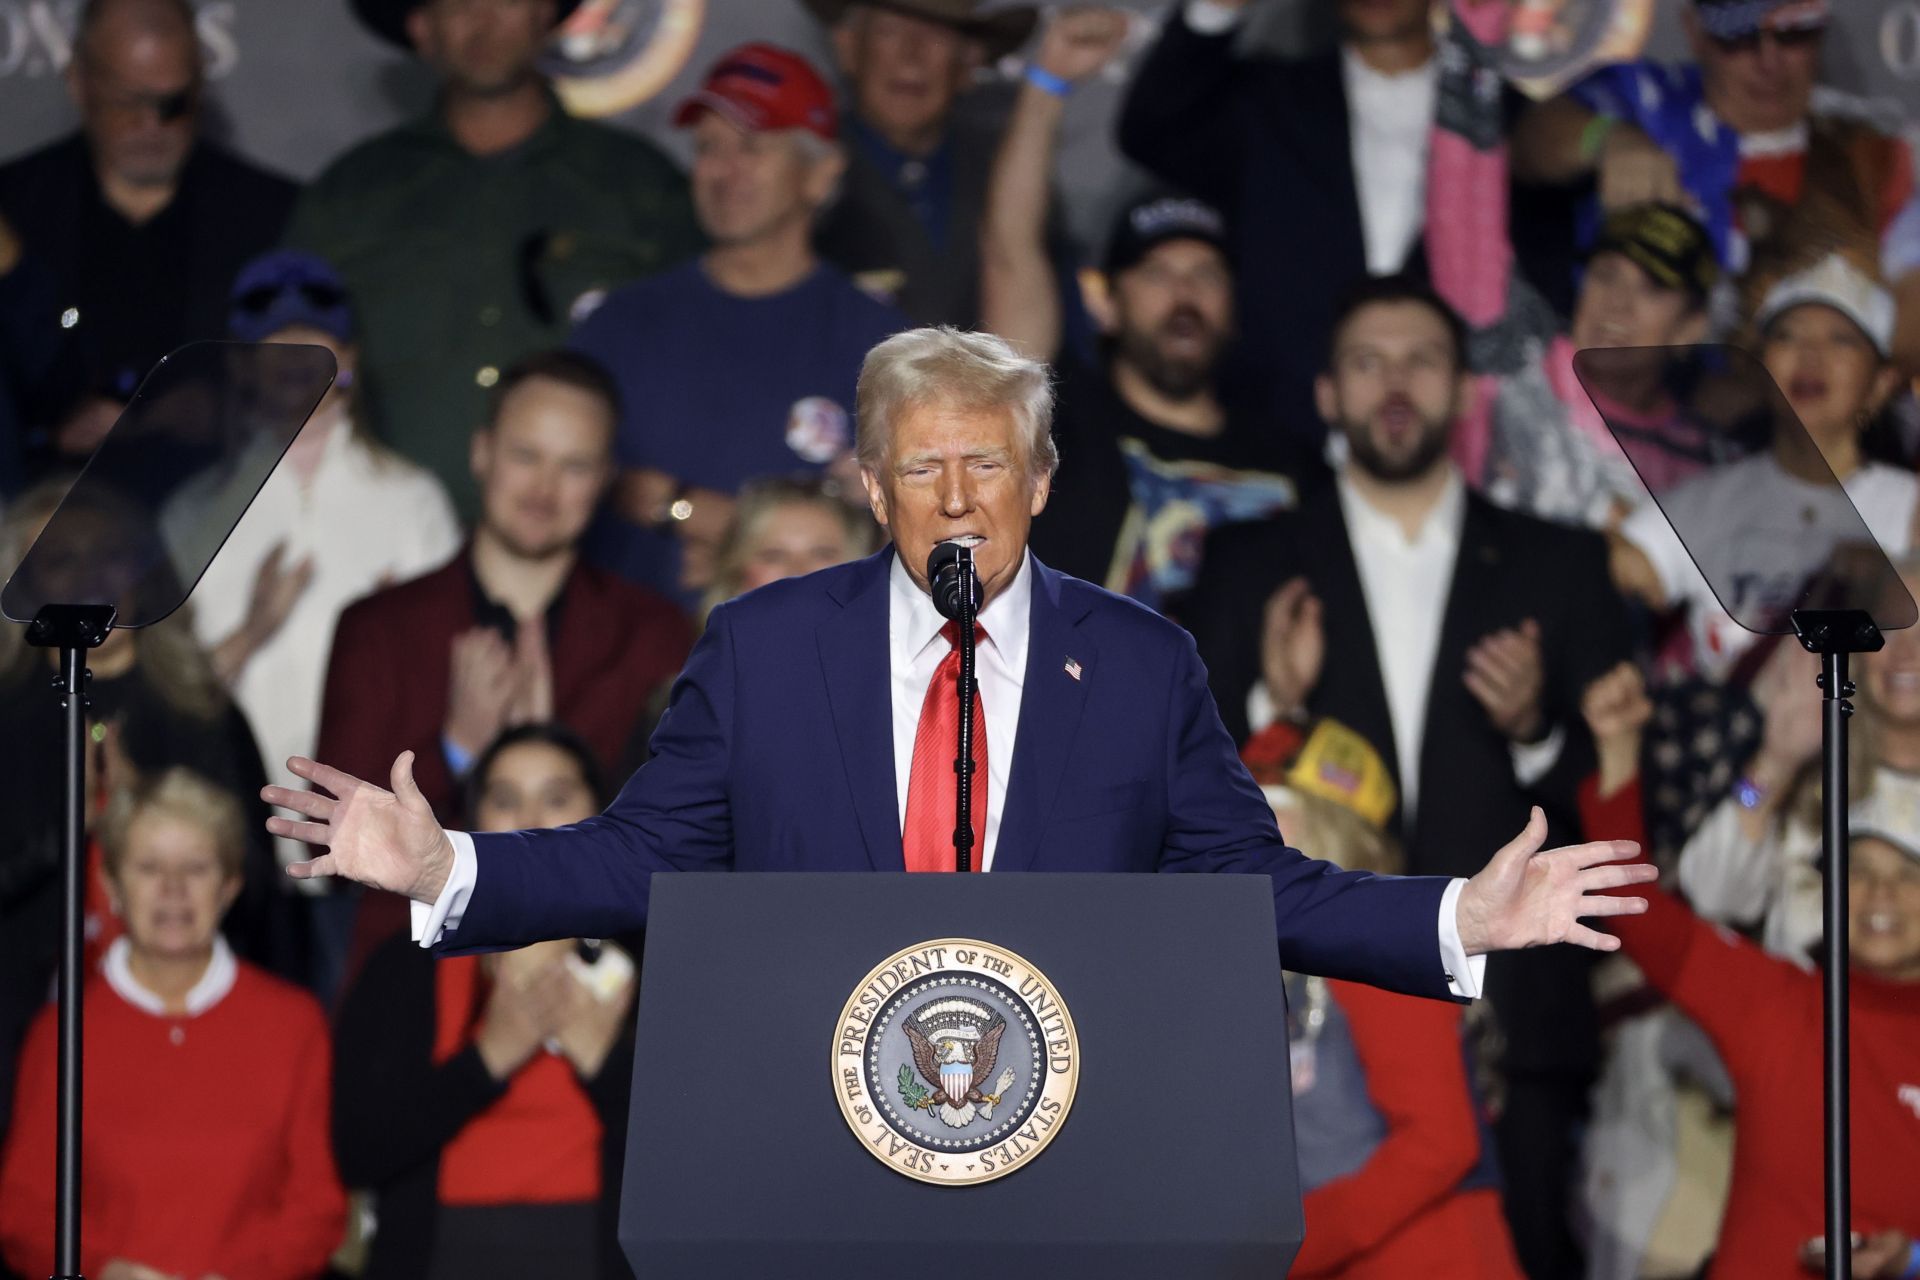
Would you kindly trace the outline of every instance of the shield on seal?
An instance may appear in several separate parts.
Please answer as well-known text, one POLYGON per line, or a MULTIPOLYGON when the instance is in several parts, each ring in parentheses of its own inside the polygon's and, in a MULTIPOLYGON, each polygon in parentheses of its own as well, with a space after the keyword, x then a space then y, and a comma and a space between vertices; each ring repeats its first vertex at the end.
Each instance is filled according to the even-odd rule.
POLYGON ((973 1063, 969 1045, 967 1060, 958 1062, 943 1062, 940 1067, 941 1088, 956 1106, 963 1104, 973 1079, 973 1063))

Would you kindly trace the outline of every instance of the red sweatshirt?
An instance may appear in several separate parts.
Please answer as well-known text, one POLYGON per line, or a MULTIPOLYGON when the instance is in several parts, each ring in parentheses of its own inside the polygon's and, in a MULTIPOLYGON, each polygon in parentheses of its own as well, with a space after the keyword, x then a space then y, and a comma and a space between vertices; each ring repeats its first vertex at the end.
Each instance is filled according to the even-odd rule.
POLYGON ((1389 993, 1354 983, 1330 981, 1327 989, 1346 1016, 1355 1050, 1365 1068, 1367 1096, 1386 1123, 1387 1134, 1364 1166, 1303 1196, 1306 1238, 1290 1272, 1298 1280, 1397 1280, 1416 1275, 1433 1280, 1522 1280, 1496 1188, 1460 1189, 1461 1182, 1482 1158, 1481 1139, 1461 1044, 1461 1008, 1449 1003, 1389 993))
MULTIPOLYGON (((311 997, 241 962, 231 991, 197 1016, 157 1016, 127 1003, 97 974, 85 987, 82 1269, 94 1276, 115 1256, 194 1278, 214 1273, 226 1280, 303 1280, 320 1274, 343 1235, 346 1204, 328 1145, 329 1045, 323 1014, 311 997)), ((23 1050, 10 1138, 0 1168, 0 1254, 22 1274, 50 1274, 53 1270, 56 1019, 51 1004, 36 1019, 23 1050)))
MULTIPOLYGON (((1641 886, 1631 891, 1649 898, 1649 912, 1612 920, 1627 952, 1654 984, 1710 1035, 1729 1069, 1737 1097, 1736 1141, 1730 1197, 1710 1280, 1806 1280, 1799 1250, 1824 1230, 1822 1024, 1822 978, 1768 954, 1735 934, 1702 921, 1672 896, 1641 886)), ((1855 970, 1851 980, 1851 1042, 1853 1229, 1868 1234, 1891 1229, 1920 1235, 1920 984, 1886 983, 1855 970)), ((1591 778, 1581 789, 1581 810, 1586 829, 1597 837, 1645 840, 1637 783, 1601 801, 1591 778)))

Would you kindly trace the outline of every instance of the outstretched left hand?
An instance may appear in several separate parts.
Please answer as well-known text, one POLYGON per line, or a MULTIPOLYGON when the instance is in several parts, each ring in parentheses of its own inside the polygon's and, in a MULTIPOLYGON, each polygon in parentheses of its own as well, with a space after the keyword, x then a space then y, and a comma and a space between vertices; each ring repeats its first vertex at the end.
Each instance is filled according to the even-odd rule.
POLYGON ((1580 919, 1642 913, 1648 908, 1645 898, 1609 896, 1603 891, 1654 881, 1659 873, 1651 864, 1613 865, 1639 854, 1639 846, 1633 841, 1602 841, 1542 851, 1548 827, 1542 810, 1534 806, 1527 827, 1468 882, 1458 899, 1457 922, 1463 947, 1469 956, 1566 942, 1603 952, 1619 949, 1619 939, 1581 924, 1580 919))

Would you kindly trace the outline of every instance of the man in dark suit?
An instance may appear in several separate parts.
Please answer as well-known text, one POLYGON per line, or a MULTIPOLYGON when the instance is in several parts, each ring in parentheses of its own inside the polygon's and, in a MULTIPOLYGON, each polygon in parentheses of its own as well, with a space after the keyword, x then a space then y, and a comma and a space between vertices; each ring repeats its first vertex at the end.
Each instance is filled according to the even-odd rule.
POLYGON ((0 167, 0 211, 28 255, 53 276, 55 295, 41 322, 62 329, 61 358, 32 390, 36 404, 53 418, 53 453, 76 464, 91 453, 125 401, 158 358, 192 340, 225 338, 230 286, 240 266, 276 243, 298 193, 294 184, 235 155, 203 136, 204 68, 187 0, 89 0, 80 13, 67 80, 82 120, 79 130, 0 167))
MULTIPOLYGON (((1208 540, 1200 582, 1180 613, 1193 631, 1230 731, 1239 738, 1278 717, 1334 716, 1371 740, 1394 771, 1401 801, 1397 822, 1414 874, 1470 873, 1487 841, 1538 804, 1557 817, 1572 814, 1575 787, 1592 762, 1578 707, 1583 688, 1628 654, 1624 614, 1607 576, 1605 545, 1597 536, 1502 510, 1467 491, 1446 450, 1465 393, 1459 322, 1426 287, 1392 277, 1366 283, 1347 300, 1335 324, 1332 361, 1315 386, 1320 409, 1349 454, 1331 491, 1310 495, 1297 511, 1266 522, 1225 527, 1208 540)), ((1597 1051, 1585 956, 1565 947, 1494 961, 1487 988, 1506 1038, 1507 1107, 1499 1130, 1517 1241, 1533 1275, 1566 1275, 1565 1205, 1574 1131, 1597 1051)))
MULTIPOLYGON (((470 543, 440 569, 378 591, 346 608, 337 625, 329 658, 318 736, 318 753, 353 771, 381 771, 401 749, 414 752, 416 783, 429 806, 450 819, 460 811, 459 780, 502 729, 516 723, 557 720, 577 732, 609 771, 624 764, 654 698, 678 671, 693 641, 690 623, 670 601, 582 562, 579 543, 611 476, 616 399, 611 380, 594 361, 571 351, 531 355, 501 376, 488 422, 473 434, 472 464, 482 509, 470 543)), ((407 921, 401 901, 376 893, 360 903, 348 971, 407 921)))
POLYGON ((927 328, 890 337, 867 357, 858 394, 859 458, 872 510, 893 536, 894 550, 752 593, 715 611, 653 740, 653 756, 604 815, 561 831, 476 835, 444 832, 414 787, 408 755, 394 762, 392 793, 310 760, 293 768, 332 795, 269 787, 266 798, 302 816, 269 823, 274 832, 331 847, 295 875, 346 875, 414 898, 417 936, 462 951, 546 937, 612 935, 643 924, 654 870, 929 870, 952 869, 954 636, 933 607, 923 566, 938 542, 972 537, 981 580, 979 746, 975 820, 983 869, 1246 872, 1271 876, 1282 952, 1288 965, 1437 997, 1475 989, 1478 953, 1564 938, 1613 949, 1576 917, 1616 911, 1597 890, 1646 878, 1608 865, 1634 846, 1609 842, 1538 855, 1544 822, 1537 818, 1470 882, 1345 874, 1287 848, 1214 711, 1191 639, 1153 613, 1038 564, 1025 548, 1031 519, 1044 507, 1054 466, 1047 368, 990 336, 927 328))
MULTIPOLYGON (((1336 0, 1339 46, 1325 53, 1285 61, 1238 56, 1235 42, 1250 0, 1177 0, 1128 92, 1117 129, 1121 150, 1159 177, 1220 207, 1234 232, 1233 255, 1239 282, 1240 394, 1278 416, 1282 427, 1316 441, 1321 431, 1311 392, 1336 304, 1349 288, 1369 275, 1424 274, 1428 151, 1437 104, 1439 73, 1429 0, 1336 0)), ((1571 227, 1563 197, 1516 193, 1516 246, 1529 278, 1558 302, 1571 276, 1571 227)))

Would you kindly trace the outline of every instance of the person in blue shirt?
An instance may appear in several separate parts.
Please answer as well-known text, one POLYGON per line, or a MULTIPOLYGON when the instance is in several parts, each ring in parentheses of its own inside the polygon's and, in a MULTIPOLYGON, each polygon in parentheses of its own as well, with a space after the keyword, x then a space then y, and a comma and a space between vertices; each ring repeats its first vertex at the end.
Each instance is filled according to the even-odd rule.
POLYGON ((857 373, 868 348, 909 324, 905 316, 861 292, 843 273, 818 261, 809 243, 813 219, 832 198, 844 168, 831 89, 804 58, 768 44, 748 44, 725 55, 673 119, 694 134, 695 156, 691 177, 696 214, 712 247, 696 261, 615 291, 576 330, 572 344, 614 371, 624 408, 618 435, 619 483, 594 549, 604 564, 642 584, 695 599, 712 579, 715 553, 731 522, 735 492, 750 477, 801 470, 833 470, 843 475, 849 500, 861 501, 854 477, 852 407, 857 373))
POLYGON ((976 328, 980 317, 978 241, 993 160, 1007 120, 1007 95, 979 73, 1022 47, 1037 24, 1037 8, 975 0, 804 0, 830 37, 847 104, 846 138, 850 161, 839 198, 815 228, 814 243, 822 256, 900 307, 919 324, 976 328))

